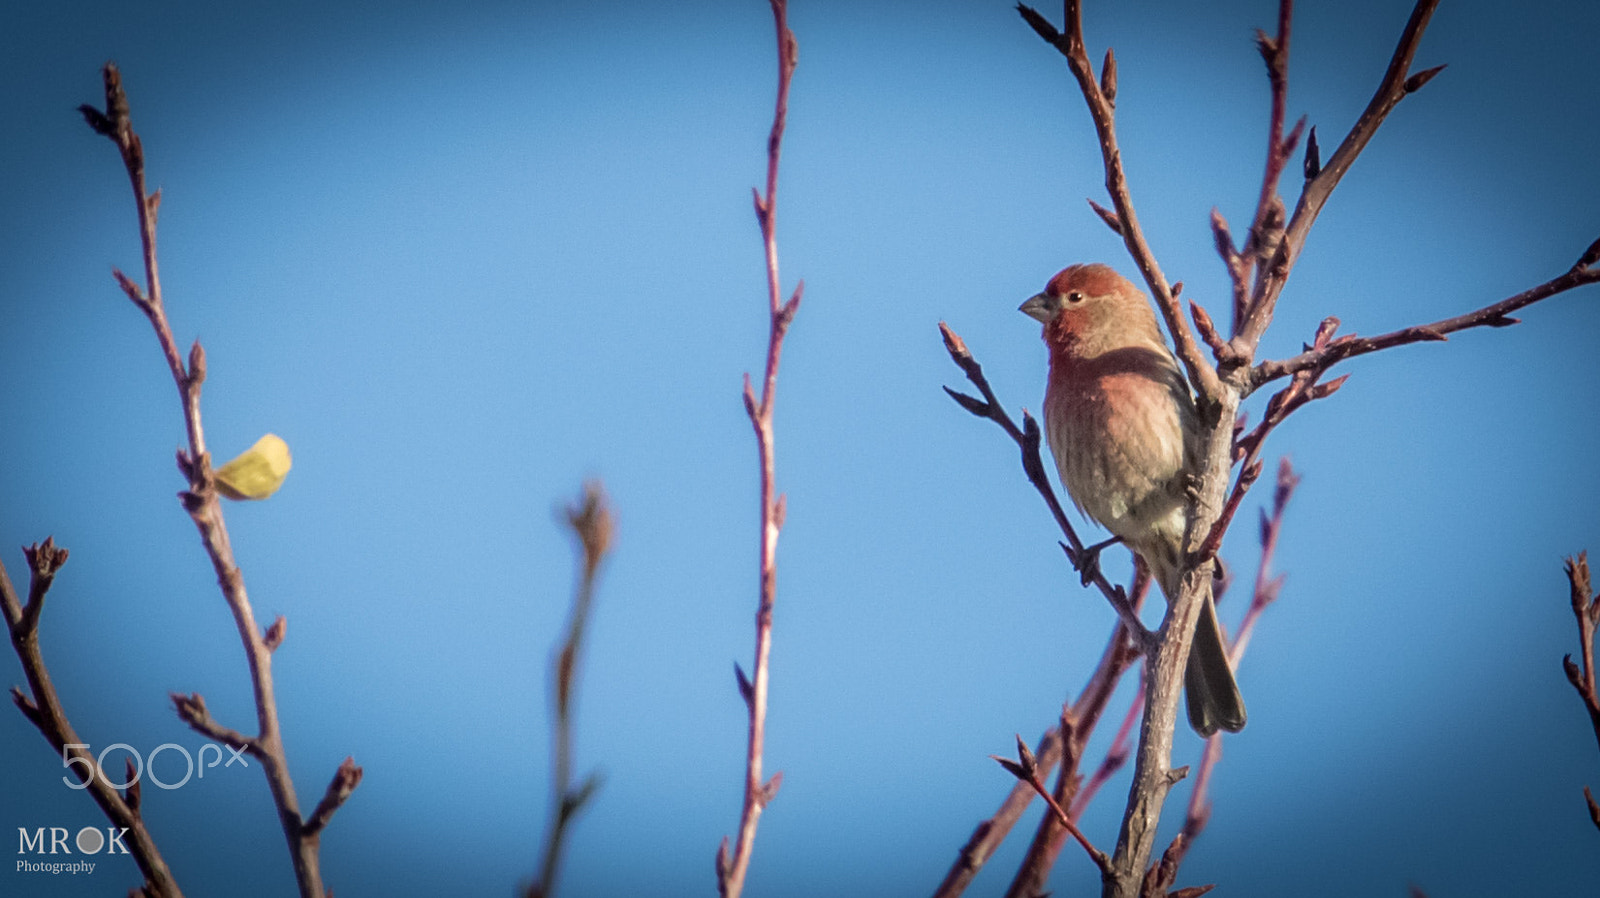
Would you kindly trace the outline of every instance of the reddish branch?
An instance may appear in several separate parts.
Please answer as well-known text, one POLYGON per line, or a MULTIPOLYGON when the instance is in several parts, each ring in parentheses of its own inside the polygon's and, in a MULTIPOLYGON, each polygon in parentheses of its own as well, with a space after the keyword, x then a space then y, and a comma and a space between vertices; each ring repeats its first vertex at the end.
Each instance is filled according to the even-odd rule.
POLYGON ((248 752, 261 761, 290 851, 300 894, 305 898, 324 895, 319 860, 320 831, 360 778, 360 768, 347 761, 335 775, 311 823, 302 819, 285 752, 274 695, 270 658, 285 633, 280 619, 266 636, 258 626, 228 536, 203 433, 199 399, 206 371, 204 352, 197 340, 189 351, 187 366, 181 358, 164 309, 156 255, 156 222, 161 194, 147 192, 142 144, 132 127, 127 100, 115 65, 104 67, 105 110, 86 105, 79 108, 89 126, 115 143, 123 160, 136 199, 146 281, 143 288, 119 270, 112 271, 121 288, 152 325, 177 388, 188 437, 187 448, 178 452, 178 464, 189 485, 178 497, 196 525, 236 625, 249 665, 257 715, 257 734, 248 736, 214 722, 199 695, 172 695, 179 716, 199 733, 248 752))
MULTIPOLYGON (((69 553, 48 538, 42 543, 23 548, 31 574, 26 602, 22 603, 1 561, 0 566, 0 608, 4 612, 11 639, 29 685, 28 694, 14 686, 11 691, 13 702, 71 767, 82 764, 80 776, 87 780, 87 791, 113 825, 126 831, 124 842, 144 877, 143 894, 165 898, 181 898, 181 891, 140 815, 137 783, 120 793, 69 721, 49 675, 38 637, 38 627, 45 598, 56 574, 67 559, 69 553)), ((131 772, 120 780, 126 783, 133 781, 131 772)))
MULTIPOLYGON (((1567 677, 1586 707, 1598 742, 1600 742, 1600 692, 1596 686, 1595 653, 1596 630, 1600 625, 1600 595, 1592 594, 1590 574, 1586 552, 1581 552, 1576 556, 1567 559, 1565 569, 1569 580, 1571 604, 1579 630, 1581 666, 1574 662, 1570 654, 1564 657, 1563 666, 1567 677)), ((1589 787, 1585 786, 1583 790, 1590 816, 1596 827, 1600 829, 1600 809, 1589 787)))
POLYGON ((565 518, 578 543, 578 575, 565 636, 552 660, 554 715, 552 762, 552 806, 538 881, 525 889, 526 898, 547 898, 554 894, 562 850, 570 824, 599 787, 599 775, 591 774, 576 788, 572 783, 572 722, 578 663, 600 566, 609 551, 614 533, 614 523, 602 484, 595 480, 586 484, 580 503, 566 507, 565 518))
POLYGON ((765 193, 754 189, 754 205, 763 240, 766 265, 770 324, 763 387, 758 401, 747 373, 744 384, 744 403, 757 439, 760 469, 760 596, 756 619, 756 644, 752 676, 748 677, 736 666, 741 695, 748 712, 748 737, 743 802, 739 828, 730 854, 729 840, 725 836, 717 853, 716 866, 719 893, 726 898, 740 896, 749 867, 759 815, 781 786, 781 771, 769 780, 763 780, 763 756, 773 609, 776 592, 776 547, 785 512, 785 498, 776 492, 773 421, 776 381, 784 337, 801 302, 803 281, 785 303, 781 298, 776 236, 776 205, 781 142, 786 123, 788 95, 798 53, 796 39, 787 24, 787 0, 770 0, 777 35, 778 83, 774 115, 767 146, 767 173, 765 193))
MULTIPOLYGON (((997 756, 990 756, 1043 799, 1044 799, 1055 821, 1078 842, 1100 870, 1103 877, 1110 877, 1112 873, 1108 856, 1102 851, 1093 846, 1042 781, 1035 757, 1019 734, 1016 738, 1019 760, 1015 761, 997 756)), ((1064 713, 1062 723, 1062 733, 1071 732, 1071 721, 1064 713)))

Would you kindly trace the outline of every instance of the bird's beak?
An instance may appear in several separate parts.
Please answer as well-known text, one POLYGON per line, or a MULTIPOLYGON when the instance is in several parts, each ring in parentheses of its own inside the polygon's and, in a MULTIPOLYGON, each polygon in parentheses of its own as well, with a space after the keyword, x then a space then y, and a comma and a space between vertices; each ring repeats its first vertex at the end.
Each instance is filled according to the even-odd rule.
POLYGON ((1019 307, 1019 311, 1043 323, 1048 323, 1054 315, 1055 305, 1047 294, 1041 293, 1031 297, 1019 307))

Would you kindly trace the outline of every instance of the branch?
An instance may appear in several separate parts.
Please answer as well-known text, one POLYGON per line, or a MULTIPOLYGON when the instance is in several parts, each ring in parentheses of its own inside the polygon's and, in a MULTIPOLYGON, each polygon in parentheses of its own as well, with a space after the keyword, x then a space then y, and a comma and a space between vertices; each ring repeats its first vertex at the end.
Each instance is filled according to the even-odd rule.
POLYGON ((1049 479, 1042 460, 1041 431, 1035 419, 1024 410, 1024 425, 1019 428, 996 397, 980 365, 970 352, 961 337, 942 321, 939 326, 948 354, 982 395, 982 400, 946 387, 944 391, 970 414, 996 422, 1019 447, 1023 469, 1029 481, 1044 499, 1066 540, 1062 546, 1069 560, 1080 571, 1084 585, 1093 583, 1112 606, 1142 651, 1148 650, 1153 637, 1140 620, 1134 607, 1121 587, 1112 584, 1099 570, 1092 553, 1075 532, 1049 479))
MULTIPOLYGON (((1016 738, 1019 760, 1015 761, 997 756, 990 756, 1020 781, 1032 788, 1046 803, 1058 824, 1075 838, 1099 869, 1104 879, 1112 875, 1109 856, 1092 845, 1044 784, 1040 776, 1036 759, 1019 734, 1016 738)), ((1063 720, 1063 733, 1070 727, 1068 721, 1063 720)))
MULTIPOLYGON (((1060 34, 1042 15, 1020 2, 1017 11, 1035 31, 1065 57, 1085 99, 1097 134, 1106 176, 1105 185, 1112 200, 1117 228, 1129 253, 1145 280, 1173 338, 1177 355, 1186 367, 1190 379, 1203 399, 1214 400, 1220 390, 1216 370, 1205 360, 1185 319, 1175 293, 1160 268, 1139 224, 1124 171, 1114 125, 1114 103, 1095 76, 1084 42, 1080 0, 1064 0, 1065 32, 1060 34)), ((1106 78, 1114 86, 1115 76, 1106 78)), ((1113 220, 1102 215, 1109 225, 1113 220)))
MULTIPOLYGON (((1079 803, 1079 788, 1083 783, 1080 767, 1089 741, 1125 671, 1139 657, 1126 635, 1126 628, 1120 622, 1093 676, 1076 702, 1062 708, 1059 727, 1064 743, 1064 756, 1052 796, 1060 807, 1072 809, 1068 815, 1075 824, 1087 802, 1079 803)), ((1041 820, 1023 860, 1006 893, 1009 898, 1024 898, 1042 893, 1069 832, 1054 815, 1047 814, 1041 820)), ((1151 577, 1140 559, 1137 564, 1132 588, 1135 613, 1141 607, 1151 587, 1151 577)), ((1113 744, 1101 769, 1110 763, 1118 747, 1113 744)))
POLYGON ((182 893, 138 811, 136 789, 131 785, 126 796, 114 788, 92 752, 70 723, 49 674, 38 638, 38 626, 45 598, 56 574, 68 558, 68 550, 56 546, 50 537, 42 543, 23 548, 31 576, 26 604, 21 601, 3 565, 0 561, 0 607, 4 613, 13 646, 28 682, 28 694, 14 686, 11 693, 15 704, 69 766, 82 764, 89 794, 114 827, 126 829, 125 843, 144 879, 143 890, 147 895, 165 898, 181 898, 182 893))
MULTIPOLYGON (((1596 686, 1595 653, 1596 630, 1600 623, 1600 595, 1593 594, 1586 551, 1566 560, 1565 571, 1569 580, 1571 605, 1579 631, 1581 665, 1574 663, 1570 654, 1563 658, 1563 667, 1566 675, 1588 711, 1597 742, 1600 742, 1600 690, 1596 686)), ((1583 790, 1591 819, 1600 829, 1600 808, 1587 786, 1583 790)))
POLYGON ((760 536, 760 598, 756 618, 756 640, 753 675, 748 681, 739 669, 740 684, 749 719, 744 792, 740 823, 731 854, 727 837, 721 842, 716 859, 718 889, 722 898, 737 898, 742 892, 748 870, 759 816, 781 786, 781 773, 763 780, 763 756, 773 609, 776 593, 776 547, 786 508, 785 497, 776 493, 773 418, 776 381, 784 337, 798 309, 804 287, 801 281, 787 302, 782 303, 776 239, 776 205, 781 144, 786 122, 789 90, 798 55, 797 42, 787 23, 787 0, 770 0, 775 25, 778 57, 778 83, 773 119, 767 146, 766 192, 754 191, 754 205, 763 240, 766 265, 770 326, 762 391, 758 402, 747 373, 744 385, 744 404, 757 438, 760 472, 761 529, 760 536))
POLYGON ((579 570, 566 635, 553 657, 554 711, 551 794, 552 807, 538 881, 524 891, 526 898, 547 898, 554 894, 562 849, 569 824, 598 788, 599 778, 592 773, 578 789, 572 786, 572 710, 574 705, 578 662, 598 572, 610 549, 614 533, 614 523, 602 484, 598 481, 586 482, 580 504, 567 506, 564 517, 577 540, 579 570))
POLYGON ((211 722, 198 695, 191 704, 175 697, 180 716, 202 732, 217 734, 249 747, 261 760, 288 845, 301 898, 320 898, 324 893, 320 870, 318 833, 308 833, 302 820, 282 740, 271 672, 272 651, 282 639, 283 629, 275 624, 271 644, 258 627, 230 542, 204 440, 199 401, 206 370, 205 353, 197 341, 190 350, 187 367, 180 356, 164 308, 156 254, 156 220, 161 194, 147 192, 142 144, 131 123, 128 104, 116 66, 107 63, 103 71, 106 107, 103 111, 87 105, 79 108, 90 127, 116 144, 131 182, 137 205, 146 282, 142 288, 118 270, 113 272, 118 284, 151 323, 178 391, 188 439, 187 449, 178 452, 178 464, 189 485, 178 497, 197 527, 242 642, 250 669, 259 733, 251 738, 211 722))
MULTIPOLYGON (((1307 182, 1280 239, 1258 272, 1254 290, 1243 322, 1235 326, 1241 355, 1249 358, 1271 320, 1277 300, 1314 222, 1336 186, 1377 131, 1389 113, 1405 96, 1419 89, 1443 67, 1411 75, 1410 66, 1438 0, 1417 0, 1380 84, 1368 105, 1339 146, 1316 175, 1307 182)), ((1286 50, 1288 3, 1280 7, 1280 26, 1286 50)))
MULTIPOLYGON (((1532 304, 1575 288, 1600 282, 1600 240, 1596 240, 1567 272, 1520 293, 1476 310, 1427 324, 1412 326, 1373 337, 1346 335, 1331 340, 1321 339, 1301 353, 1288 359, 1262 362, 1251 371, 1249 390, 1253 390, 1274 380, 1308 371, 1322 371, 1345 359, 1398 346, 1423 342, 1442 342, 1452 333, 1478 327, 1500 328, 1520 323, 1510 314, 1532 304)), ((1336 328, 1338 319, 1328 319, 1336 328)))

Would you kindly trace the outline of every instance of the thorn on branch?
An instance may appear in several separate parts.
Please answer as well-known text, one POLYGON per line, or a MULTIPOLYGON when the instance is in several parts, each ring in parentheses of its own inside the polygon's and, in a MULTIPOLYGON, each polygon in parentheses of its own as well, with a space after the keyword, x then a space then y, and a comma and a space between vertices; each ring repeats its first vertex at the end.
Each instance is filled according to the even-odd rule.
POLYGON ((749 375, 747 371, 744 376, 743 389, 743 400, 748 415, 752 422, 758 421, 760 417, 757 402, 749 375))
POLYGON ((1591 820, 1597 828, 1600 828, 1600 804, 1597 803, 1589 787, 1585 786, 1583 790, 1584 795, 1591 820))
POLYGON ((805 285, 803 279, 797 282, 797 286, 789 299, 779 310, 777 325, 780 334, 788 328, 799 308, 805 285))
POLYGON ((286 635, 286 618, 280 614, 269 627, 263 637, 263 643, 269 652, 275 652, 281 645, 286 635))
POLYGON ((715 859, 715 865, 719 887, 719 892, 725 892, 725 886, 730 870, 729 840, 725 835, 719 846, 715 859))
POLYGON ((113 137, 115 133, 115 127, 109 118, 98 109, 88 104, 83 104, 78 107, 78 110, 85 120, 89 127, 102 136, 113 137))
POLYGON ((347 756, 341 764, 328 786, 324 796, 305 823, 302 831, 305 837, 315 838, 331 819, 336 810, 346 802, 362 779, 364 770, 353 762, 353 757, 347 756))
POLYGON ((1255 33, 1255 41, 1258 51, 1266 64, 1270 67, 1274 66, 1278 48, 1277 41, 1263 30, 1257 29, 1255 33))
POLYGON ((45 726, 45 722, 37 706, 19 687, 13 686, 10 691, 13 702, 24 716, 36 727, 43 730, 45 726))
POLYGON ((971 361, 972 357, 961 337, 948 327, 947 323, 940 321, 939 326, 944 344, 947 352, 958 365, 965 368, 966 363, 971 361))
POLYGON ((1037 421, 1028 411, 1023 410, 1023 432, 1022 463, 1029 481, 1035 483, 1049 483, 1041 458, 1041 430, 1037 421))
POLYGON ((1446 65, 1440 65, 1411 75, 1403 85, 1404 92, 1408 94, 1416 92, 1446 68, 1446 65))
POLYGON ((139 816, 141 797, 141 782, 136 778, 136 774, 131 757, 125 759, 125 771, 124 782, 129 784, 123 791, 123 799, 135 817, 139 816))
POLYGON ((1278 151, 1285 164, 1293 153, 1299 142, 1300 136, 1305 129, 1307 118, 1302 116, 1278 146, 1278 151))
POLYGON ((738 687, 741 697, 747 706, 752 704, 754 700, 753 686, 740 665, 735 661, 735 670, 738 687))
POLYGON ((1091 198, 1087 200, 1092 209, 1111 230, 1119 236, 1123 235, 1122 223, 1117 214, 1112 210, 1100 205, 1091 198))
POLYGON ((781 787, 783 780, 783 775, 782 771, 778 771, 763 785, 759 799, 762 806, 769 805, 776 797, 781 787))
POLYGON ((1232 235, 1226 220, 1218 208, 1213 207, 1210 219, 1216 250, 1224 262, 1229 268, 1231 273, 1238 259, 1238 254, 1234 247, 1232 235))
POLYGON ((948 387, 943 387, 946 393, 963 408, 973 415, 980 417, 989 417, 989 407, 987 403, 969 395, 952 389, 948 387))
POLYGON ((1191 315, 1202 339, 1212 351, 1215 358, 1220 362, 1226 357, 1231 357, 1232 353, 1226 342, 1221 337, 1208 313, 1197 302, 1191 301, 1190 306, 1191 315))
POLYGON ((1598 239, 1589 246, 1583 254, 1573 266, 1573 271, 1579 271, 1587 269, 1591 266, 1600 261, 1600 239, 1598 239))
POLYGON ((1305 153, 1304 166, 1304 177, 1306 181, 1314 180, 1321 172, 1320 150, 1316 134, 1316 127, 1312 126, 1308 135, 1305 153))
POLYGON ((1337 331, 1341 323, 1337 317, 1329 316, 1319 323, 1318 329, 1315 333, 1312 348, 1320 349, 1325 347, 1331 338, 1337 331))
POLYGON ((1060 47, 1062 39, 1061 33, 1040 13, 1023 3, 1017 3, 1017 11, 1032 29, 1044 40, 1053 46, 1060 47))
POLYGON ((113 268, 113 276, 126 295, 142 310, 149 309, 151 305, 149 300, 145 296, 142 289, 119 269, 113 268))
POLYGON ((205 351, 197 338, 192 345, 189 355, 188 362, 187 383, 191 389, 198 387, 204 382, 207 370, 205 351))
POLYGON ((1117 64, 1112 48, 1108 47, 1103 61, 1101 80, 1101 91, 1109 105, 1114 106, 1117 89, 1117 64))
POLYGON ((1311 387, 1308 393, 1308 401, 1327 398, 1337 392, 1351 375, 1347 374, 1325 383, 1319 383, 1311 387))
POLYGON ((1512 326, 1521 323, 1521 319, 1504 315, 1498 315, 1483 321, 1484 326, 1495 328, 1500 328, 1512 326))

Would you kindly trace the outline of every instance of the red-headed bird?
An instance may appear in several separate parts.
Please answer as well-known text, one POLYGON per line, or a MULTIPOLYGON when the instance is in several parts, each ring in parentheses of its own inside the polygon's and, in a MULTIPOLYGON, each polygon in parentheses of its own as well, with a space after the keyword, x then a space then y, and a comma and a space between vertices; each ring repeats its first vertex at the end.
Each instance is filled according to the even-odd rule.
MULTIPOLYGON (((1045 431, 1061 480, 1078 509, 1140 555, 1170 602, 1179 592, 1186 518, 1185 481, 1198 453, 1199 430, 1194 399, 1143 292, 1106 265, 1088 264, 1068 267, 1050 280, 1044 291, 1028 299, 1019 310, 1043 323, 1043 338, 1049 349, 1049 379, 1043 408, 1045 431)), ((1202 736, 1243 729, 1247 714, 1224 649, 1209 583, 1185 674, 1189 723, 1202 736)))

